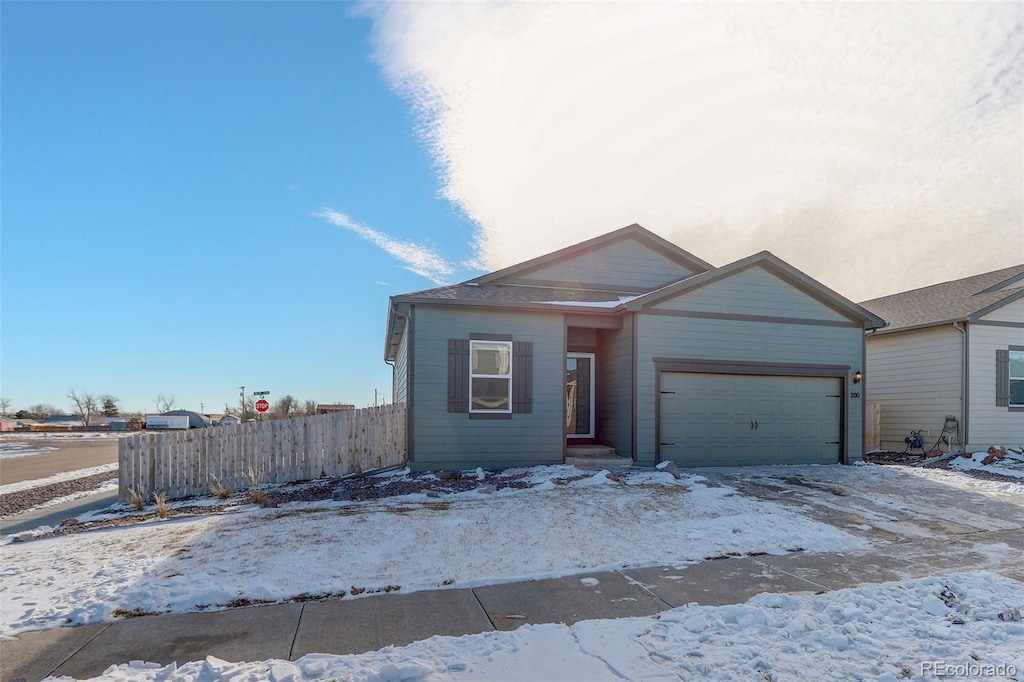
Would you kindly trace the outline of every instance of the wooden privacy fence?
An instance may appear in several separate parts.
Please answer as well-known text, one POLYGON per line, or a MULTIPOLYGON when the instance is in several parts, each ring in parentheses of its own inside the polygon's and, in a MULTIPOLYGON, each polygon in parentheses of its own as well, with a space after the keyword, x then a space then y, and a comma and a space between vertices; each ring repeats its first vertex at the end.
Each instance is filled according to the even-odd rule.
POLYGON ((250 487, 254 476, 259 483, 283 483, 371 470, 401 464, 406 458, 404 405, 387 405, 307 417, 243 423, 237 425, 130 435, 119 440, 119 493, 121 502, 128 502, 133 490, 148 500, 154 493, 166 493, 169 499, 207 493, 215 481, 234 489, 250 487))

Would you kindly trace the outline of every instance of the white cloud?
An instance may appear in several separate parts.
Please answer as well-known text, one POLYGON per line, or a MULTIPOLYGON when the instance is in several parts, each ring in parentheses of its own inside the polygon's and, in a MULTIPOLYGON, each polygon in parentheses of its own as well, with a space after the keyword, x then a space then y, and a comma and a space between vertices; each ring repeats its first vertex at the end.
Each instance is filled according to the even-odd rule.
POLYGON ((452 274, 453 269, 442 256, 424 246, 410 242, 393 239, 373 229, 355 222, 347 215, 328 208, 324 208, 312 214, 316 217, 321 218, 338 227, 351 231, 377 246, 390 255, 400 261, 405 269, 422 276, 437 284, 446 284, 444 278, 452 274))
POLYGON ((718 265, 766 248, 852 298, 861 299, 1024 261, 1024 146, 1022 92, 1024 11, 1019 3, 400 3, 369 6, 375 25, 378 61, 397 90, 414 102, 425 138, 442 170, 443 191, 479 225, 478 257, 491 268, 504 266, 636 221, 718 265))

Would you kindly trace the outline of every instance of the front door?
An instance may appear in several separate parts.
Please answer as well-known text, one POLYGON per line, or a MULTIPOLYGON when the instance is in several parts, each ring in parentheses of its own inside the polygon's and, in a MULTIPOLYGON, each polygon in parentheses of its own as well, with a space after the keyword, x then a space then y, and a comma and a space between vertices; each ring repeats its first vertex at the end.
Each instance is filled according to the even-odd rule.
POLYGON ((566 430, 567 438, 595 438, 595 353, 569 352, 566 361, 566 430))

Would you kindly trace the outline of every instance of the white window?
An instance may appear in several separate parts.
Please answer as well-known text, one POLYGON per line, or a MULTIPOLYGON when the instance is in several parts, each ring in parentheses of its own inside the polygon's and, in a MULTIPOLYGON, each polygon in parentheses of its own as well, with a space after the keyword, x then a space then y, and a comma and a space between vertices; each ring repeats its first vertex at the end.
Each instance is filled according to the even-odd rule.
POLYGON ((1024 351, 1009 350, 1009 405, 1012 407, 1024 407, 1024 351))
POLYGON ((512 386, 512 341, 486 341, 470 340, 470 412, 510 413, 512 404, 511 394, 512 386))

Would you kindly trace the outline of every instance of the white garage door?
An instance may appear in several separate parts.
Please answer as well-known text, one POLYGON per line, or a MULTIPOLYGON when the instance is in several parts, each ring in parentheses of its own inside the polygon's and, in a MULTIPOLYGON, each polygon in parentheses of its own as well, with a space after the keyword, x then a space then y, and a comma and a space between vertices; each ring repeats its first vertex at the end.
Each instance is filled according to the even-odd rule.
POLYGON ((838 463, 840 459, 841 421, 841 379, 828 377, 738 375, 683 372, 663 372, 661 376, 660 415, 660 459, 673 461, 680 466, 718 466, 772 464, 838 463))

